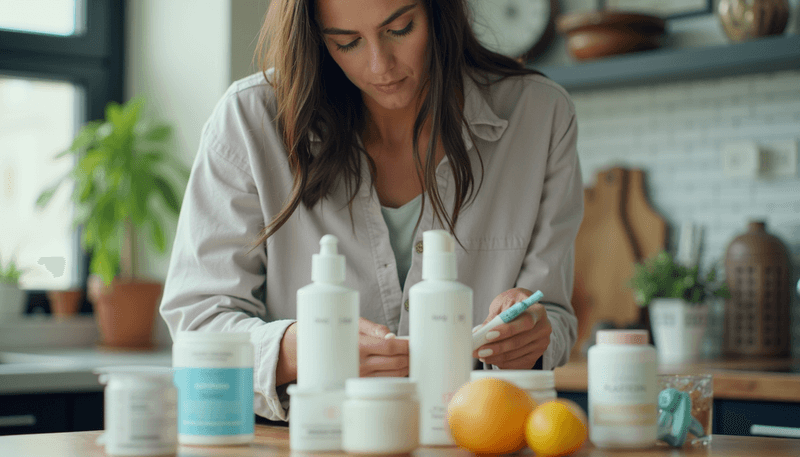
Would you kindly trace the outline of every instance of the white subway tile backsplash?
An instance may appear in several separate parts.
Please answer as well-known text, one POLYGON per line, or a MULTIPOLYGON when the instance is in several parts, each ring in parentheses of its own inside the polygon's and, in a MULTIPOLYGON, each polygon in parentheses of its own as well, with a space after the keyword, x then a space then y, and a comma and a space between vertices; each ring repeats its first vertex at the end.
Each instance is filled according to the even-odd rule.
MULTIPOLYGON (((724 259, 726 249, 734 237, 746 232, 749 220, 767 220, 767 230, 781 238, 790 250, 796 273, 793 282, 800 273, 800 177, 775 180, 726 178, 722 172, 721 146, 732 141, 754 141, 761 144, 792 139, 800 140, 800 71, 785 71, 771 74, 728 77, 714 80, 668 83, 630 88, 581 92, 573 95, 578 112, 580 130, 578 146, 585 183, 592 186, 597 172, 620 164, 645 170, 647 191, 652 205, 670 224, 670 248, 675 246, 677 229, 685 220, 705 225, 704 247, 702 253, 703 266, 724 259)), ((794 353, 800 356, 800 306, 795 306, 793 328, 794 353)))

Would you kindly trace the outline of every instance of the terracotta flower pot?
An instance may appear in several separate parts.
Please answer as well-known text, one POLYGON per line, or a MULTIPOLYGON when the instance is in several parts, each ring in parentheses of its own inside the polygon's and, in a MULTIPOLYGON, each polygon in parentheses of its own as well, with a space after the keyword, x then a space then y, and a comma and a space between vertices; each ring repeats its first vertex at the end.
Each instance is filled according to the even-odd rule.
POLYGON ((139 281, 134 280, 130 281, 115 280, 107 287, 98 276, 91 276, 89 280, 88 294, 93 305, 98 324, 103 346, 119 348, 147 348, 152 347, 152 336, 155 313, 161 296, 163 285, 159 283, 139 281))
POLYGON ((78 289, 76 290, 51 290, 46 293, 50 303, 51 313, 56 316, 70 316, 76 314, 80 308, 83 295, 83 291, 78 289))

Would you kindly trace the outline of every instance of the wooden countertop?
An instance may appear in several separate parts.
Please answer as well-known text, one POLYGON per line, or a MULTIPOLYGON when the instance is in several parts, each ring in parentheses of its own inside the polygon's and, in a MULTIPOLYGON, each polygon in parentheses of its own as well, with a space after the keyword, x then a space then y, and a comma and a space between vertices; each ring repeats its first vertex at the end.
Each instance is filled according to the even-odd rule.
MULTIPOLYGON (((745 437, 721 435, 715 435, 709 447, 693 448, 688 446, 678 450, 665 446, 659 446, 648 450, 622 451, 596 450, 589 444, 573 455, 577 457, 614 457, 618 456, 657 457, 710 456, 743 457, 797 457, 800 453, 800 440, 779 438, 745 437)), ((19 457, 96 457, 106 456, 103 448, 95 443, 101 431, 85 432, 0 436, 0 449, 4 455, 19 457)), ((288 427, 281 427, 256 425, 256 440, 248 446, 224 447, 197 447, 181 446, 176 457, 191 457, 214 456, 227 457, 308 456, 313 454, 290 452, 288 427)), ((454 447, 420 447, 408 456, 421 457, 462 457, 473 456, 470 452, 454 447)), ((325 456, 348 455, 343 453, 326 453, 325 456)), ((520 455, 533 455, 529 450, 520 455)))
MULTIPOLYGON (((659 374, 713 374, 714 397, 722 399, 785 402, 800 402, 800 373, 782 372, 800 366, 800 359, 786 359, 761 359, 703 360, 695 363, 669 366, 663 365, 659 367, 659 374)), ((565 366, 554 369, 556 387, 557 391, 577 391, 584 392, 588 389, 587 366, 585 358, 569 361, 565 366)))

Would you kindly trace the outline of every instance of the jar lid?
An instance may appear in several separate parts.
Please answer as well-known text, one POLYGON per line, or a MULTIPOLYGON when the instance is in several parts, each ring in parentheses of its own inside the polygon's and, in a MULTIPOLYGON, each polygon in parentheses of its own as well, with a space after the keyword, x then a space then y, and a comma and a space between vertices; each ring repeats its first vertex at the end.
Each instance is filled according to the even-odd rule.
POLYGON ((492 370, 475 370, 471 372, 471 380, 483 378, 495 378, 505 380, 524 390, 538 390, 553 389, 555 386, 554 375, 553 371, 547 370, 510 370, 494 369, 492 370))
POLYGON ((412 395, 416 393, 416 383, 406 378, 394 377, 378 377, 374 378, 353 378, 347 379, 345 387, 348 398, 376 399, 400 397, 412 395))
POLYGON ((100 367, 92 371, 96 374, 100 375, 99 380, 104 385, 111 377, 118 378, 116 377, 153 380, 172 383, 173 381, 174 370, 170 367, 160 366, 109 366, 107 367, 100 367))
POLYGON ((643 345, 648 345, 649 334, 647 330, 598 330, 596 334, 596 344, 620 344, 643 345))
POLYGON ((245 343, 250 341, 250 332, 211 332, 199 330, 194 331, 179 331, 176 335, 175 341, 195 343, 209 342, 228 343, 245 343))

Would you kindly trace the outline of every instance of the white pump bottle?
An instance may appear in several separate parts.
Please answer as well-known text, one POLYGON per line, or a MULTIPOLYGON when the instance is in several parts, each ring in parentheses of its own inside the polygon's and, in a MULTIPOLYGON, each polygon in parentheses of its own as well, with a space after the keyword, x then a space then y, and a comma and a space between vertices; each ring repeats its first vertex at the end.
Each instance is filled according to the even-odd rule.
POLYGON ((333 235, 327 234, 320 239, 320 253, 312 256, 312 283, 297 290, 297 387, 304 391, 317 391, 344 390, 346 379, 359 377, 358 327, 359 315, 359 292, 342 285, 345 279, 345 256, 338 254, 337 246, 338 239, 333 235))
POLYGON ((454 238, 445 230, 431 230, 423 233, 423 250, 422 280, 409 289, 409 327, 410 378, 417 383, 420 415, 419 441, 421 445, 454 445, 447 423, 446 409, 453 394, 464 384, 469 381, 472 369, 472 318, 473 296, 471 288, 457 282, 457 271, 454 238))

